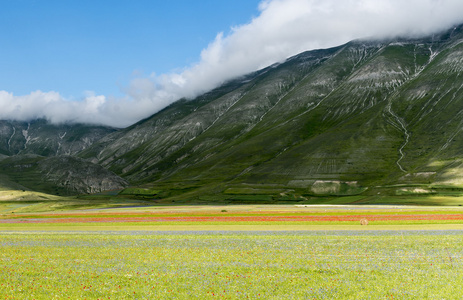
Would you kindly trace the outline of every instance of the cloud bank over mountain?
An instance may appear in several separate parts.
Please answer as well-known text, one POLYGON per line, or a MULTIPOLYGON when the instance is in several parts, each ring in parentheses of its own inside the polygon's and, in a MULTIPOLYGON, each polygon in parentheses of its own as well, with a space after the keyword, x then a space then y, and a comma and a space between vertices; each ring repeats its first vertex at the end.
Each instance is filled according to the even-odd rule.
POLYGON ((98 123, 119 127, 127 126, 158 111, 174 101, 184 97, 190 98, 209 90, 232 78, 284 60, 291 56, 307 50, 337 46, 354 39, 371 37, 380 38, 399 36, 422 36, 437 32, 463 22, 463 2, 459 0, 263 0, 259 6, 259 15, 246 24, 231 28, 230 32, 220 32, 212 42, 202 51, 199 62, 185 68, 179 72, 158 75, 154 73, 147 77, 134 78, 123 90, 126 96, 117 98, 88 92, 84 99, 77 101, 66 99, 57 92, 35 91, 28 95, 14 95, 6 91, 0 91, 0 119, 30 120, 36 118, 45 118, 55 123, 68 122, 98 123))

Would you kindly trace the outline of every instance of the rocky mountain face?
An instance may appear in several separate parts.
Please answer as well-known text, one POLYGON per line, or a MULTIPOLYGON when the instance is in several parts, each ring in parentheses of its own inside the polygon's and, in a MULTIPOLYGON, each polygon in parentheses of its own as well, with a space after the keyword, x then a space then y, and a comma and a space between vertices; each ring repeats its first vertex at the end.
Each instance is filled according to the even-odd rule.
MULTIPOLYGON (((422 184, 460 186, 463 182, 463 92, 463 26, 458 26, 448 31, 425 38, 384 40, 356 41, 334 48, 306 52, 291 58, 284 62, 228 82, 218 88, 192 100, 180 100, 154 115, 128 128, 107 134, 76 155, 86 161, 103 167, 120 176, 132 184, 147 184, 175 192, 168 194, 200 199, 209 195, 239 198, 243 195, 280 195, 282 199, 294 192, 299 195, 351 195, 373 191, 379 187, 401 185, 405 192, 413 190, 413 186, 422 184)), ((30 142, 15 148, 10 130, 4 139, 2 154, 22 153, 33 146, 30 142)), ((61 151, 62 145, 52 151, 61 151)), ((67 148, 68 154, 76 153, 67 148)))
POLYGON ((0 180, 0 186, 4 184, 7 175, 9 183, 12 180, 21 185, 22 189, 32 189, 57 194, 72 194, 95 193, 107 190, 120 189, 127 185, 126 181, 113 173, 96 164, 72 157, 107 135, 116 131, 116 129, 102 126, 94 126, 79 124, 65 124, 57 125, 51 124, 44 120, 37 120, 29 122, 9 121, 0 121, 0 175, 3 175, 3 180, 0 180))
POLYGON ((35 154, 45 156, 70 155, 75 155, 110 133, 116 131, 114 128, 76 124, 66 124, 56 125, 48 123, 46 120, 37 120, 29 122, 11 121, 4 120, 0 122, 0 154, 10 156, 24 154, 35 154))
POLYGON ((43 157, 35 155, 19 155, 7 158, 0 161, 0 167, 3 175, 7 175, 10 180, 21 185, 23 189, 27 189, 60 195, 89 194, 97 193, 110 190, 120 190, 127 186, 127 181, 96 164, 71 156, 61 156, 43 157))

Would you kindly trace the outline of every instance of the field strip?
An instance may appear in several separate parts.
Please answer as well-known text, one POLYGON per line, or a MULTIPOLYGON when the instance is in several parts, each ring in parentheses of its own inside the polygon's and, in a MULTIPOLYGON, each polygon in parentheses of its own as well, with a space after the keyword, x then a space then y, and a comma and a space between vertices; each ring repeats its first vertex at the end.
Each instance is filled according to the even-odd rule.
POLYGON ((138 225, 110 224, 101 226, 97 225, 90 226, 88 225, 67 225, 65 226, 52 224, 50 225, 11 224, 7 226, 0 226, 0 232, 23 231, 129 231, 221 231, 345 231, 388 231, 407 231, 414 230, 418 231, 429 230, 463 230, 463 224, 418 224, 396 225, 370 225, 366 226, 356 225, 167 225, 138 225))

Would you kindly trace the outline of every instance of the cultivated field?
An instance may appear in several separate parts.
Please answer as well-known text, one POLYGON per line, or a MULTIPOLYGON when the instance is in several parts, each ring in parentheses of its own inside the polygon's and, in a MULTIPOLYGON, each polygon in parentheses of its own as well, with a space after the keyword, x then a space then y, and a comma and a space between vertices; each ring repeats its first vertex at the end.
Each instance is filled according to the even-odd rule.
POLYGON ((458 299, 463 281, 461 270, 463 266, 463 211, 460 207, 446 208, 376 206, 362 207, 310 206, 247 206, 141 207, 33 213, 2 212, 0 223, 0 299, 253 299, 458 299), (368 225, 360 226, 360 219, 368 219, 368 225))

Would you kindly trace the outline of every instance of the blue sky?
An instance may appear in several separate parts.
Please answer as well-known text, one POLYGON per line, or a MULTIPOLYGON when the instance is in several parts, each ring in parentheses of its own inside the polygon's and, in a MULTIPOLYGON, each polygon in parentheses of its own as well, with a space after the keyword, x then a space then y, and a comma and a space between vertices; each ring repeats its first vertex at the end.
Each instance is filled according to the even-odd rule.
POLYGON ((437 32, 463 22, 463 0, 197 0, 147 1, 143 0, 0 0, 0 119, 27 121, 38 118, 44 118, 54 123, 71 122, 103 124, 118 127, 125 127, 151 115, 180 98, 192 98, 213 88, 232 78, 254 71, 308 50, 337 46, 354 39, 373 37, 380 38, 399 36, 422 36, 437 32))
POLYGON ((93 91, 98 94, 113 95, 121 95, 120 87, 128 84, 132 76, 154 73, 161 74, 185 67, 199 60, 201 50, 213 40, 218 32, 228 32, 231 27, 249 22, 253 16, 257 15, 258 0, 203 0, 199 1, 183 0, 155 1, 145 0, 113 0, 109 1, 67 0, 1 0, 0 13, 0 88, 18 95, 28 94, 34 90, 49 91, 56 91, 65 97, 75 98, 82 97, 84 91, 93 91))

